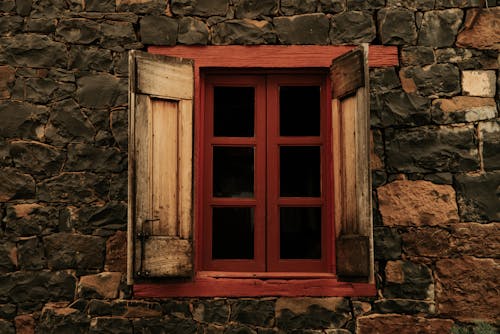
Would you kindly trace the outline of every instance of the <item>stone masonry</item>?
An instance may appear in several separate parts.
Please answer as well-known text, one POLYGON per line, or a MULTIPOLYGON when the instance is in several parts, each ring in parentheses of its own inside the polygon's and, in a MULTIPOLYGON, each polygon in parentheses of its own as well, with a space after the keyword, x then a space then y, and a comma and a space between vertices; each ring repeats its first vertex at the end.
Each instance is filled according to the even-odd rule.
POLYGON ((470 327, 476 320, 498 326, 500 298, 500 86, 499 63, 500 37, 500 2, 487 0, 488 8, 478 9, 479 0, 107 0, 1 0, 0 5, 0 334, 91 333, 155 333, 258 334, 285 333, 331 334, 404 333, 449 333, 453 326, 470 327), (370 298, 209 298, 135 299, 125 281, 126 259, 127 189, 127 51, 154 45, 311 44, 328 45, 363 43, 398 46, 401 66, 370 70, 374 223, 377 296, 370 298))

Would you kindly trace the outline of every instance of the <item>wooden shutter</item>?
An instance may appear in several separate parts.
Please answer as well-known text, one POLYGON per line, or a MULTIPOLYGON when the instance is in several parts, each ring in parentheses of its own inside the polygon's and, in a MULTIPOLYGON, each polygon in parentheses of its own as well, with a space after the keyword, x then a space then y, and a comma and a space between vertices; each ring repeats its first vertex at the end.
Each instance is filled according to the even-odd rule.
POLYGON ((136 278, 173 277, 189 277, 192 273, 192 123, 194 81, 192 60, 161 56, 131 50, 129 57, 129 173, 128 281, 130 285, 136 278))
POLYGON ((367 58, 368 54, 368 45, 363 45, 333 60, 331 68, 332 94, 332 139, 334 175, 334 213, 336 233, 336 266, 337 274, 341 280, 373 282, 373 249, 371 195, 371 177, 369 163, 369 82, 367 58))

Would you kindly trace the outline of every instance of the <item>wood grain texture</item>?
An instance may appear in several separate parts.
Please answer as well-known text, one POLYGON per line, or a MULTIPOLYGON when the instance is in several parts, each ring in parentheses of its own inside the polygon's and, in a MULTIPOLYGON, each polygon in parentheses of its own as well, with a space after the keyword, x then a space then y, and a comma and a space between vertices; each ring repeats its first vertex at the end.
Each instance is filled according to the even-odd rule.
POLYGON ((157 284, 138 284, 134 285, 134 297, 144 298, 153 297, 158 298, 181 297, 244 297, 267 296, 286 296, 290 297, 309 296, 317 296, 321 297, 334 296, 342 297, 347 296, 376 296, 376 288, 374 284, 358 283, 347 283, 339 282, 334 279, 293 279, 287 280, 281 279, 273 279, 265 280, 245 278, 241 279, 221 278, 199 278, 195 281, 191 282, 157 284))
POLYGON ((153 277, 189 277, 192 273, 192 245, 189 240, 181 239, 176 237, 150 236, 144 244, 144 255, 143 266, 144 270, 148 272, 148 276, 153 277))
MULTIPOLYGON (((196 68, 211 67, 267 68, 319 68, 317 67, 329 68, 331 64, 332 60, 346 53, 354 48, 354 46, 346 46, 282 45, 238 46, 235 45, 231 46, 150 46, 147 51, 154 54, 159 54, 194 59, 196 68)), ((370 49, 369 63, 371 67, 398 66, 398 48, 394 46, 380 46, 372 45, 370 49)))
POLYGON ((363 55, 363 51, 360 49, 355 49, 335 59, 330 70, 332 86, 332 98, 342 98, 349 94, 355 93, 357 89, 365 85, 363 55))
POLYGON ((192 100, 179 100, 178 139, 179 150, 178 173, 178 206, 177 211, 179 220, 178 225, 177 235, 182 238, 187 239, 192 239, 193 230, 192 197, 193 189, 192 182, 193 174, 192 170, 193 162, 192 156, 193 152, 193 104, 192 100))

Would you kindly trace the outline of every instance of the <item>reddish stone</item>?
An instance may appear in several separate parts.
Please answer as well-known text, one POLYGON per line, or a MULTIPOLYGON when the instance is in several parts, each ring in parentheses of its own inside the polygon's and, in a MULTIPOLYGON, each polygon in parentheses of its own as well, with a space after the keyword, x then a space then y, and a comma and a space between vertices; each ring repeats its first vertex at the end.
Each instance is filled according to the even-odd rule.
POLYGON ((459 220, 455 194, 453 187, 449 185, 438 185, 431 182, 419 180, 415 181, 403 180, 398 180, 378 188, 379 209, 382 216, 384 225, 391 226, 409 226, 442 225, 458 222, 459 220))
POLYGON ((82 276, 78 287, 80 294, 85 295, 91 292, 97 293, 99 297, 112 299, 118 297, 118 290, 120 285, 121 279, 121 273, 115 272, 104 272, 94 275, 82 276))
POLYGON ((479 9, 471 9, 467 11, 464 30, 458 34, 456 45, 462 47, 470 47, 480 49, 500 49, 500 7, 493 7, 486 9, 482 9, 479 13, 479 9))
POLYGON ((117 231, 114 235, 109 238, 106 243, 106 249, 105 270, 110 271, 126 273, 127 269, 127 233, 122 231, 117 231))
POLYGON ((34 334, 35 332, 35 322, 34 318, 30 315, 26 314, 27 315, 20 315, 15 318, 15 322, 16 334, 34 334))
POLYGON ((4 66, 0 66, 0 99, 3 99, 10 98, 10 92, 9 85, 14 82, 15 78, 15 69, 10 66, 6 65, 4 66))
POLYGON ((433 333, 450 333, 452 327, 454 323, 452 320, 444 319, 431 319, 415 316, 388 314, 384 315, 374 314, 368 316, 357 318, 357 334, 410 334, 433 333))
MULTIPOLYGON (((500 259, 482 259, 466 256, 461 258, 445 259, 436 262, 436 273, 437 279, 436 290, 437 310, 440 315, 452 317, 464 322, 479 321, 497 321, 500 317, 500 296, 497 289, 500 285, 500 259)), ((486 242, 483 247, 489 246, 486 242)))

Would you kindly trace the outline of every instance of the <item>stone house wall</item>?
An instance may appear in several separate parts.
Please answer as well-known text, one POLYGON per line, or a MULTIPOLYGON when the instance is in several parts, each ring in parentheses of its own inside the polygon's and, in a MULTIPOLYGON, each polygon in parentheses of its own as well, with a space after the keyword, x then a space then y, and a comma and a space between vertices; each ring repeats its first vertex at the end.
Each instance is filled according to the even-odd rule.
POLYGON ((492 0, 476 19, 478 0, 81 0, 1 0, 0 13, 0 333, 331 333, 448 333, 453 325, 466 326, 479 319, 494 324, 500 317, 499 270, 500 240, 500 156, 499 79, 500 7, 492 0), (134 300, 124 281, 127 184, 127 51, 152 45, 301 44, 346 44, 362 42, 398 46, 401 66, 371 70, 372 153, 375 255, 378 296, 371 298, 244 298, 134 300))

